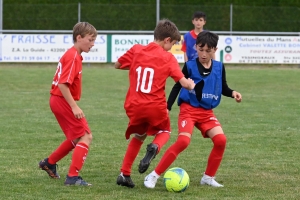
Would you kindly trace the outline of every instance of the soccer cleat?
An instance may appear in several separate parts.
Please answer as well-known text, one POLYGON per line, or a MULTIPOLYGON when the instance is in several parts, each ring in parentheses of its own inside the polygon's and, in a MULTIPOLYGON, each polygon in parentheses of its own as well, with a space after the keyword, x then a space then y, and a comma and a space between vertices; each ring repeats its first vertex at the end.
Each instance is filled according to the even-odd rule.
POLYGON ((71 177, 67 175, 66 178, 65 182, 63 183, 67 186, 75 185, 78 186, 90 186, 93 184, 87 183, 87 182, 83 180, 81 176, 75 176, 71 177))
POLYGON ((39 168, 40 168, 45 171, 47 172, 50 177, 55 179, 59 179, 60 177, 56 170, 57 170, 56 167, 57 169, 57 164, 49 164, 48 162, 48 158, 47 158, 43 159, 43 160, 39 162, 39 168))
POLYGON ((155 144, 151 143, 147 145, 147 151, 145 156, 140 162, 139 167, 139 171, 140 173, 144 173, 148 168, 149 167, 151 162, 155 157, 157 153, 158 149, 158 146, 155 144))
POLYGON ((128 188, 133 188, 135 185, 132 180, 130 176, 124 176, 122 172, 118 177, 117 180, 117 184, 123 186, 130 187, 128 188))
POLYGON ((215 177, 212 177, 204 174, 200 182, 201 185, 208 185, 214 187, 224 187, 224 186, 215 181, 215 177))
POLYGON ((145 177, 144 182, 145 187, 149 188, 153 188, 151 189, 155 188, 155 186, 159 177, 161 177, 154 171, 152 171, 149 175, 145 177))

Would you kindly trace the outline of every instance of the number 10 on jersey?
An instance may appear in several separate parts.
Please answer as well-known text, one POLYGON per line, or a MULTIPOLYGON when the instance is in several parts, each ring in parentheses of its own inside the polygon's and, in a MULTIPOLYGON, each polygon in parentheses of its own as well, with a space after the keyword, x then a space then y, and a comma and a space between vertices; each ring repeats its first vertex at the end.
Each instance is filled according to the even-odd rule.
POLYGON ((151 92, 152 82, 153 84, 154 70, 151 68, 143 68, 139 66, 136 70, 138 76, 137 77, 137 83, 136 90, 137 92, 140 91, 144 93, 149 93, 151 92), (145 85, 146 87, 146 82, 148 79, 148 83, 146 88, 145 85), (142 78, 141 76, 142 74, 142 78))

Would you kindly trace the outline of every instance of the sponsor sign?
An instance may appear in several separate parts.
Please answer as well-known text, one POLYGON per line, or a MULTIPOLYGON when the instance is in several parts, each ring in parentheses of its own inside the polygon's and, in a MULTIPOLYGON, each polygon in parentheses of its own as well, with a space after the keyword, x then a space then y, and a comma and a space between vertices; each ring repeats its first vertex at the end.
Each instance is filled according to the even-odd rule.
POLYGON ((118 59, 120 57, 135 44, 147 45, 148 44, 154 40, 154 36, 152 35, 112 35, 111 49, 112 53, 111 55, 112 57, 112 62, 116 62, 118 59))
MULTIPOLYGON (((112 35, 112 62, 116 62, 119 57, 121 56, 134 45, 137 44, 146 45, 154 41, 154 36, 152 35, 112 35)), ((182 45, 181 41, 173 45, 172 49, 170 51, 175 57, 179 63, 184 63, 184 54, 181 50, 182 45)))
POLYGON ((233 63, 266 64, 300 64, 300 37, 292 36, 219 36, 218 50, 221 60, 225 63, 233 63))
MULTIPOLYGON (((237 63, 254 64, 300 64, 300 37, 296 36, 219 36, 218 49, 215 55, 215 59, 226 63, 239 64, 237 63)), ((67 49, 73 46, 72 34, 0 34, 0 62, 58 62, 60 58, 67 49)), ((147 45, 154 40, 153 35, 111 35, 111 43, 107 44, 107 35, 98 35, 94 46, 89 53, 81 53, 84 59, 83 62, 92 63, 104 63, 108 62, 107 55, 114 62, 135 44, 147 45), (106 51, 111 48, 110 52, 106 51)), ((179 63, 184 63, 184 54, 181 50, 182 44, 182 40, 175 44, 170 51, 175 57, 179 63)))
MULTIPOLYGON (((0 62, 58 62, 60 58, 67 50, 69 48, 73 46, 73 38, 72 34, 65 35, 43 34, 0 34, 0 62)), ((82 52, 83 62, 107 62, 107 35, 98 35, 96 39, 94 47, 90 51, 89 53, 82 52)))

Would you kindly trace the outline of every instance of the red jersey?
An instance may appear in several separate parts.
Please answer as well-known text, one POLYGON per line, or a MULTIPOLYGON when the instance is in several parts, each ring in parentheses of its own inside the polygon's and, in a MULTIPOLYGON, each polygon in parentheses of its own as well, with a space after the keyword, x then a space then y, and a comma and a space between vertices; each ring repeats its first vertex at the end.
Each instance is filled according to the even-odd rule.
POLYGON ((74 100, 79 100, 81 96, 81 88, 82 80, 81 82, 82 74, 82 62, 83 58, 82 57, 73 46, 72 48, 68 49, 65 53, 61 58, 58 64, 57 69, 54 76, 50 93, 53 95, 59 96, 63 96, 59 88, 58 89, 58 84, 67 84, 69 87, 72 96, 74 100))
POLYGON ((184 76, 177 61, 173 55, 169 52, 165 51, 162 47, 157 44, 153 42, 145 46, 137 44, 130 49, 122 56, 117 60, 121 65, 121 69, 129 66, 129 77, 130 85, 127 94, 125 102, 125 110, 128 105, 132 104, 137 105, 149 105, 150 102, 153 107, 153 103, 158 106, 166 106, 165 87, 166 81, 169 76, 173 78, 175 82, 179 81, 184 76))

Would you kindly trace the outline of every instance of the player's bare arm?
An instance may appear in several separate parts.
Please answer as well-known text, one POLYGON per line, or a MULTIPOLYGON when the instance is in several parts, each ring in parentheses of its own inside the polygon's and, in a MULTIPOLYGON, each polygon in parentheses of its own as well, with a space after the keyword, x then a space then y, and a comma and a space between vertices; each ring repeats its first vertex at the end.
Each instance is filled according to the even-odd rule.
POLYGON ((79 107, 73 98, 69 89, 68 85, 66 84, 58 84, 58 86, 62 94, 70 106, 75 117, 75 118, 80 119, 84 117, 85 117, 83 112, 79 107))
POLYGON ((179 80, 179 81, 182 86, 183 87, 189 90, 190 90, 194 89, 195 85, 194 81, 193 80, 189 78, 187 79, 184 77, 179 80))
POLYGON ((242 100, 242 95, 238 92, 234 91, 232 92, 232 96, 236 101, 236 102, 240 103, 242 100))

